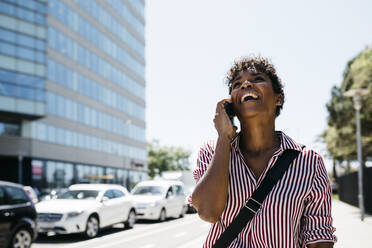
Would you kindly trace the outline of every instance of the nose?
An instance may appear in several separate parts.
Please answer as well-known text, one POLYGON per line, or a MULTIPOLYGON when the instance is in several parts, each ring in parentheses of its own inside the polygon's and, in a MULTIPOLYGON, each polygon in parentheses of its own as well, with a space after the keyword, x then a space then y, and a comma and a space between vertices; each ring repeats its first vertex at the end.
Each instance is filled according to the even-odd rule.
POLYGON ((245 80, 242 85, 241 88, 242 89, 252 87, 253 84, 251 84, 253 83, 247 80, 245 80))

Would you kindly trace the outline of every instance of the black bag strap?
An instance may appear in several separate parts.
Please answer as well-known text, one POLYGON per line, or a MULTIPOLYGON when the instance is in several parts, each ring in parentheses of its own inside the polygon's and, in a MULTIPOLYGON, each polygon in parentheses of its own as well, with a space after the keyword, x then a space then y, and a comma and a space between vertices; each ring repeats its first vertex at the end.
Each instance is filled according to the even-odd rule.
POLYGON ((219 238, 213 246, 213 248, 224 248, 228 247, 231 243, 238 235, 247 224, 254 216, 260 208, 267 195, 268 195, 277 182, 281 179, 293 160, 297 157, 300 152, 296 150, 288 149, 283 152, 274 165, 267 173, 263 180, 259 186, 248 200, 235 218, 230 224, 224 232, 219 238))

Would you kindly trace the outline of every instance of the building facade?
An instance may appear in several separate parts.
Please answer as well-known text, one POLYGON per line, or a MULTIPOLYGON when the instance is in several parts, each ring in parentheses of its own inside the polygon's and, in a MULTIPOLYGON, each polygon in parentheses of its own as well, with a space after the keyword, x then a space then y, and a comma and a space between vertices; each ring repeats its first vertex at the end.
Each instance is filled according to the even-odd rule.
POLYGON ((144 0, 55 0, 51 1, 39 0, 0 0, 0 179, 17 182, 36 187, 42 191, 66 187, 74 183, 88 182, 95 183, 118 183, 130 188, 136 183, 147 177, 147 155, 145 135, 145 77, 144 0))

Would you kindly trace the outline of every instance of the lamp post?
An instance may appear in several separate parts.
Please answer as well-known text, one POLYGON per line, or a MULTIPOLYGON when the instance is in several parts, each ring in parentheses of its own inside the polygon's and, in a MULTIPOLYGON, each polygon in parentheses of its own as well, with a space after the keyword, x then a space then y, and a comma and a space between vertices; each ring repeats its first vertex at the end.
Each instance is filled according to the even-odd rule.
POLYGON ((357 155, 359 163, 358 178, 358 204, 360 209, 361 219, 363 222, 365 213, 364 206, 363 184, 363 176, 362 155, 361 134, 360 114, 360 110, 362 106, 362 105, 361 101, 363 96, 369 94, 369 90, 367 89, 353 89, 348 91, 343 94, 346 97, 352 97, 353 99, 354 107, 356 111, 356 120, 357 128, 356 132, 357 138, 357 155))

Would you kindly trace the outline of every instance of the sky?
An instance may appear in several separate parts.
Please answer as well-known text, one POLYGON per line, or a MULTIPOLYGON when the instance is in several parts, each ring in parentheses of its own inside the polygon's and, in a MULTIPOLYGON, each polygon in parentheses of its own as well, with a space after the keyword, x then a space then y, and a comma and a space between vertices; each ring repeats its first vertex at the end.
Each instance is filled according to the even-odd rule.
POLYGON ((326 104, 330 99, 332 86, 341 84, 346 63, 366 47, 372 45, 372 1, 366 0, 347 1, 343 0, 315 0, 311 1, 225 0, 151 0, 146 2, 145 18, 146 22, 146 116, 147 140, 159 140, 162 145, 181 147, 192 151, 191 168, 195 167, 197 152, 204 141, 216 139, 217 135, 213 122, 217 102, 229 96, 225 80, 228 71, 236 59, 253 54, 269 58, 275 66, 284 86, 286 100, 281 114, 276 121, 276 129, 283 131, 297 141, 317 151, 324 156, 327 168, 331 169, 331 161, 326 158, 325 145, 319 141, 319 135, 327 128, 327 115, 326 104))

